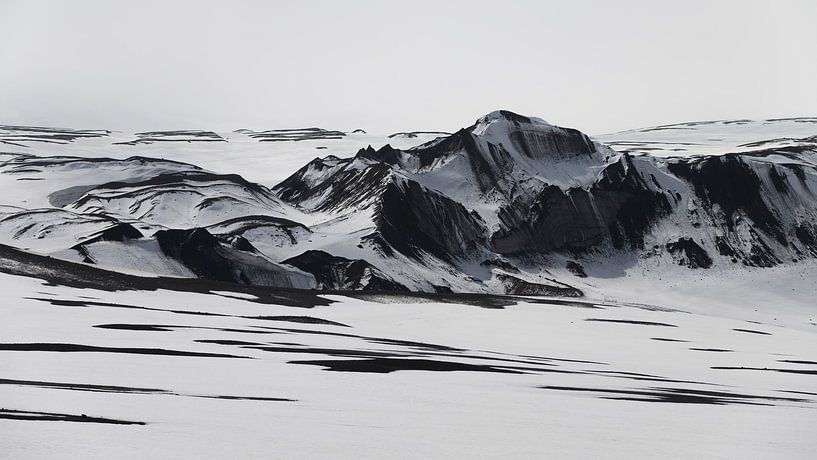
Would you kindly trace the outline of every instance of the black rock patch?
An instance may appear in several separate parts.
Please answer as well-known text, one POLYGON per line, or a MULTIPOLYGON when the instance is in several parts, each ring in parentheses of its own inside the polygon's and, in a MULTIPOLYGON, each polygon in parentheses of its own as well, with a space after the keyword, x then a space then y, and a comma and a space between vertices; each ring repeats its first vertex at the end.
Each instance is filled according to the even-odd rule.
POLYGON ((674 242, 667 243, 666 248, 672 255, 677 257, 678 263, 693 269, 698 268, 710 268, 713 262, 708 253, 691 238, 681 238, 674 242))
POLYGON ((513 276, 504 274, 497 274, 496 277, 505 287, 506 294, 515 295, 555 296, 566 297, 581 297, 584 295, 582 291, 566 284, 553 281, 554 285, 548 285, 537 283, 529 282, 513 276))
POLYGON ((282 262, 296 267, 315 276, 319 289, 394 291, 409 291, 406 287, 396 282, 365 260, 358 259, 354 260, 332 255, 323 251, 310 250, 282 262))

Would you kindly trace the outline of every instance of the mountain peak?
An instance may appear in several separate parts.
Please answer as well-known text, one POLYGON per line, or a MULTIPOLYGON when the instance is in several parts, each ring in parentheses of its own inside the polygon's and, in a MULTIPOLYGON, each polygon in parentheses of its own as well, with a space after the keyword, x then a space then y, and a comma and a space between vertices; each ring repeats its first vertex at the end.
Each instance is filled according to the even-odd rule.
POLYGON ((532 124, 549 125, 549 123, 541 118, 524 116, 507 110, 495 110, 481 117, 476 121, 475 126, 478 126, 499 121, 504 121, 511 122, 515 124, 532 124))
POLYGON ((563 160, 568 159, 597 157, 597 148, 589 137, 577 130, 553 125, 540 118, 523 116, 506 110, 497 110, 479 118, 475 124, 465 130, 483 142, 495 145, 502 145, 507 149, 515 150, 528 159, 539 160, 563 160))

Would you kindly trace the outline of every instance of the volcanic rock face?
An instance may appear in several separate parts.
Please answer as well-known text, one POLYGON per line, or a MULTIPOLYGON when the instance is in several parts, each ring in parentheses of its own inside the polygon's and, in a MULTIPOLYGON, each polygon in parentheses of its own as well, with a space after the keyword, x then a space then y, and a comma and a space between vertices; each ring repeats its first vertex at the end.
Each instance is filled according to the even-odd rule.
POLYGON ((246 284, 281 287, 304 288, 311 288, 315 286, 314 278, 306 274, 297 273, 279 266, 256 254, 254 248, 244 245, 246 250, 237 249, 223 244, 205 229, 193 229, 189 230, 165 230, 157 232, 155 236, 163 253, 168 256, 182 263, 200 278, 246 284))
POLYGON ((382 193, 378 208, 375 214, 375 223, 380 236, 393 248, 404 254, 418 258, 423 252, 449 262, 479 252, 487 246, 487 233, 482 220, 478 214, 469 212, 465 207, 443 195, 427 189, 413 181, 406 181, 401 184, 391 182, 382 193))
POLYGON ((658 218, 671 212, 670 198, 663 192, 654 190, 641 176, 630 157, 624 154, 619 161, 608 166, 603 170, 598 181, 588 188, 575 187, 564 190, 556 186, 546 186, 527 210, 527 214, 513 214, 521 209, 517 207, 507 207, 500 210, 500 218, 503 225, 493 236, 494 249, 498 252, 508 254, 526 253, 532 251, 547 253, 561 250, 583 252, 607 242, 620 249, 626 245, 635 249, 643 247, 644 235, 658 218))
POLYGON ((315 276, 319 289, 347 290, 388 291, 408 291, 407 288, 394 281, 364 260, 352 260, 341 257, 333 256, 327 252, 310 250, 283 262, 315 276))
MULTIPOLYGON (((615 151, 578 131, 505 111, 497 111, 480 118, 471 126, 408 149, 368 147, 345 159, 334 155, 314 159, 270 190, 234 174, 218 174, 184 163, 138 157, 123 160, 7 155, 0 167, 0 179, 25 180, 43 198, 33 207, 27 197, 0 208, 1 243, 30 248, 107 267, 253 284, 336 289, 502 292, 530 295, 578 296, 581 291, 552 279, 555 273, 577 282, 609 264, 668 263, 694 269, 714 269, 736 265, 766 267, 817 256, 817 136, 754 140, 736 147, 740 152, 709 156, 680 157, 643 155, 635 148, 652 148, 643 140, 649 133, 682 128, 664 127, 629 133, 639 141, 616 143, 633 153, 615 151)), ((249 132, 258 139, 275 143, 331 139, 337 134, 308 130, 249 132)), ((166 132, 150 136, 214 138, 209 132, 166 132)), ((715 125, 721 130, 744 124, 715 125)))

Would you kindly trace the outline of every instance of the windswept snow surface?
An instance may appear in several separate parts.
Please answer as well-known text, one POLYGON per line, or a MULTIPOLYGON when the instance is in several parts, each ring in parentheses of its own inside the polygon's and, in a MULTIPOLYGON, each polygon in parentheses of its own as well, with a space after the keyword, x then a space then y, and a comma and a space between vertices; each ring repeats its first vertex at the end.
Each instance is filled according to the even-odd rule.
POLYGON ((691 122, 657 126, 594 136, 595 140, 607 144, 618 152, 644 153, 660 157, 707 155, 717 155, 729 153, 743 153, 757 150, 801 144, 804 140, 817 144, 817 117, 797 117, 760 120, 728 120, 691 122))
MULTIPOLYGON (((324 306, 309 308, 258 303, 255 296, 220 285, 211 292, 178 292, 171 289, 115 291, 72 287, 31 277, 1 273, 0 371, 0 457, 9 458, 483 458, 812 458, 816 443, 813 430, 817 420, 817 336, 811 291, 795 293, 789 306, 765 303, 766 298, 786 299, 792 278, 803 272, 812 280, 817 270, 812 264, 807 271, 773 271, 723 287, 740 296, 715 295, 713 303, 700 301, 718 287, 702 285, 697 298, 669 290, 660 295, 673 309, 647 303, 631 304, 601 299, 518 299, 519 303, 496 308, 436 302, 434 297, 379 296, 355 298, 338 295, 323 295, 324 306)), ((13 263, 5 260, 2 271, 14 271, 13 263)))

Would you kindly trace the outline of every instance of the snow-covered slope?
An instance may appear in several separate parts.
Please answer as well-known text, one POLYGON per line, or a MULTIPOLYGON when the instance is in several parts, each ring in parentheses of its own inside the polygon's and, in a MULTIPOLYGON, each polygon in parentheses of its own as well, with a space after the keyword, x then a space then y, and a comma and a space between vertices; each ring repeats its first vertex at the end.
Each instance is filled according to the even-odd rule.
POLYGON ((721 287, 692 282, 688 287, 707 302, 668 290, 659 304, 627 304, 593 297, 579 301, 491 296, 341 295, 319 296, 308 291, 274 290, 225 283, 133 277, 0 248, 0 316, 0 400, 0 456, 11 458, 325 458, 649 458, 812 458, 815 446, 813 431, 817 415, 814 283, 802 284, 807 290, 790 291, 793 278, 817 276, 817 266, 783 267, 721 287), (713 295, 725 287, 734 291, 731 296, 713 295))
POLYGON ((7 191, 6 204, 0 210, 0 243, 120 270, 175 276, 202 276, 217 279, 279 286, 307 288, 316 286, 312 276, 274 263, 259 253, 247 242, 225 233, 220 240, 209 233, 204 227, 253 215, 279 216, 300 214, 282 203, 265 187, 249 182, 236 175, 218 175, 184 163, 140 157, 117 160, 108 158, 42 157, 6 154, 0 166, 0 184, 7 191))

